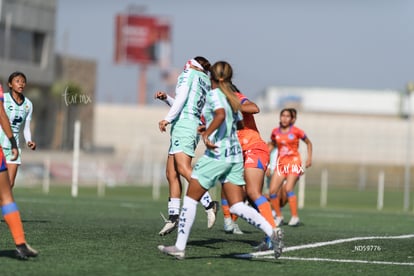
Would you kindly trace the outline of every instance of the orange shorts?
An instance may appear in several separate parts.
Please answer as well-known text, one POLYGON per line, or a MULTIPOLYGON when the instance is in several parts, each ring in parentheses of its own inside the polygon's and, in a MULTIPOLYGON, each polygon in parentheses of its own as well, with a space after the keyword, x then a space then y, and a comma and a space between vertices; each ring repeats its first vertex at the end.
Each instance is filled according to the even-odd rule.
POLYGON ((3 150, 0 146, 0 172, 7 170, 7 165, 4 153, 3 154, 3 150))
POLYGON ((243 152, 244 160, 244 168, 258 168, 263 169, 265 172, 266 170, 269 162, 270 156, 268 148, 266 144, 265 143, 263 147, 261 143, 253 146, 252 145, 252 149, 247 150, 243 152))
POLYGON ((276 173, 279 175, 287 176, 288 175, 296 175, 301 176, 304 172, 304 168, 302 164, 301 158, 297 156, 287 156, 283 157, 278 158, 276 167, 274 171, 276 173))

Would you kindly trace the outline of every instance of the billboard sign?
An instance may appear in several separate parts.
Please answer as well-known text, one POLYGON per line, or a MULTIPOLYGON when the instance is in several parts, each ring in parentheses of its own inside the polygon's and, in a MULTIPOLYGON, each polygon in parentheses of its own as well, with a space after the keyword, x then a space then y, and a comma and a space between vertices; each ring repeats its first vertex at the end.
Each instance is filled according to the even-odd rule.
POLYGON ((170 25, 167 20, 158 18, 153 16, 130 14, 118 14, 116 17, 115 42, 115 63, 122 63, 147 64, 163 61, 159 60, 166 54, 161 51, 165 51, 165 45, 170 45, 170 25))

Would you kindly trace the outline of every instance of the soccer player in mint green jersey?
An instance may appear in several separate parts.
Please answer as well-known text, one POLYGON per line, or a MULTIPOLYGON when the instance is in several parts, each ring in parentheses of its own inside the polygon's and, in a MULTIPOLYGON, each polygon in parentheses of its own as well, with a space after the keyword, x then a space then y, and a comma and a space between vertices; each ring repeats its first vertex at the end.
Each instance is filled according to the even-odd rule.
POLYGON ((4 132, 5 131, 0 131, 0 142, 4 152, 8 166, 8 169, 11 187, 14 188, 15 180, 17 174, 18 168, 21 163, 21 149, 19 146, 19 135, 21 127, 24 125, 23 133, 27 146, 34 151, 36 148, 36 143, 32 140, 31 135, 30 124, 32 116, 33 106, 31 101, 23 95, 27 80, 25 75, 21 72, 14 72, 9 76, 8 83, 11 92, 4 94, 4 107, 10 122, 11 128, 17 144, 19 152, 19 156, 16 160, 12 160, 12 151, 10 143, 4 132))
POLYGON ((240 111, 240 101, 230 88, 231 80, 233 72, 231 66, 227 62, 221 61, 216 63, 210 68, 212 89, 207 95, 205 108, 203 112, 206 122, 205 128, 200 127, 201 136, 206 148, 205 154, 197 161, 191 176, 191 180, 185 197, 183 201, 178 228, 178 233, 175 245, 171 246, 158 245, 158 249, 162 252, 178 259, 185 259, 185 251, 190 232, 195 219, 197 205, 204 193, 218 182, 222 183, 222 187, 230 206, 230 211, 266 233, 271 239, 274 251, 275 258, 279 258, 282 252, 283 245, 282 238, 283 234, 280 228, 273 228, 266 219, 253 208, 245 204, 243 186, 245 185, 242 149, 237 136, 237 125, 242 119, 240 111))
MULTIPOLYGON (((191 163, 192 159, 195 155, 195 150, 199 140, 197 129, 200 123, 202 110, 204 106, 206 94, 210 89, 210 80, 207 72, 210 66, 209 61, 203 57, 196 57, 187 62, 183 71, 178 78, 175 99, 162 92, 157 92, 155 97, 164 101, 171 107, 167 115, 163 120, 159 122, 159 129, 165 133, 167 125, 171 124, 170 137, 170 146, 168 154, 166 169, 166 174, 169 185, 169 189, 168 212, 169 216, 159 234, 163 236, 172 232, 177 228, 179 221, 178 219, 180 210, 182 191, 182 185, 180 179, 180 174, 190 183, 192 168, 191 163)), ((201 201, 207 213, 207 227, 211 228, 214 224, 216 220, 216 213, 218 209, 218 202, 213 200, 207 191, 201 201)))

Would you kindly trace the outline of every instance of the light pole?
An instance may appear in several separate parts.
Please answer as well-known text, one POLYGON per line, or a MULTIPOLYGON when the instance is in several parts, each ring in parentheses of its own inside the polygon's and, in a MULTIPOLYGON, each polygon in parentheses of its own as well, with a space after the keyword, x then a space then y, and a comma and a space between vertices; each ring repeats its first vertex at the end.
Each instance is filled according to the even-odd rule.
POLYGON ((405 173, 404 178, 404 211, 408 211, 410 203, 410 196, 411 168, 411 148, 412 144, 411 140, 411 122, 412 124, 411 115, 411 94, 414 90, 414 82, 408 82, 406 90, 406 98, 405 96, 406 104, 406 119, 407 123, 406 152, 405 173))

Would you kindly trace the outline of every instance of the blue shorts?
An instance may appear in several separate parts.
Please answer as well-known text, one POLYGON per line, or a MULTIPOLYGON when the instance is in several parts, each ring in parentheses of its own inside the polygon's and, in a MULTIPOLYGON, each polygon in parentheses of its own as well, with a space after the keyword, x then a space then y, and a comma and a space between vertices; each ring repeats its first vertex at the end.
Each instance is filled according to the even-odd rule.
POLYGON ((218 181, 221 183, 225 183, 229 182, 233 184, 241 186, 245 185, 244 174, 244 169, 243 162, 235 163, 230 163, 220 160, 215 159, 207 156, 202 156, 198 161, 195 166, 192 173, 191 177, 198 180, 201 186, 207 190, 215 186, 218 181))

